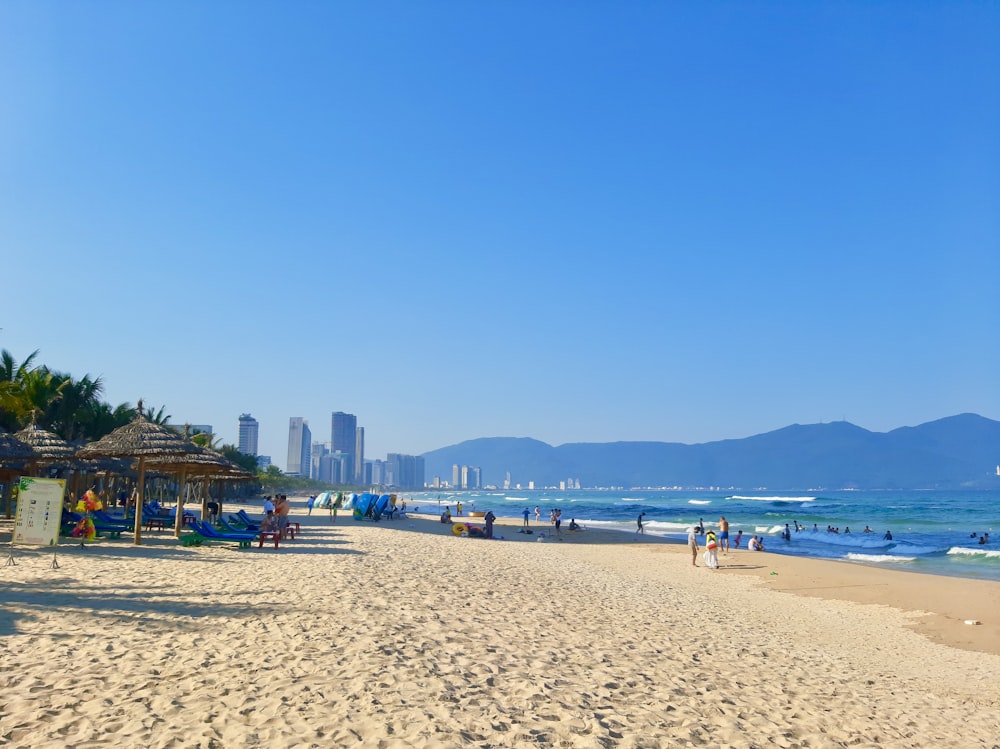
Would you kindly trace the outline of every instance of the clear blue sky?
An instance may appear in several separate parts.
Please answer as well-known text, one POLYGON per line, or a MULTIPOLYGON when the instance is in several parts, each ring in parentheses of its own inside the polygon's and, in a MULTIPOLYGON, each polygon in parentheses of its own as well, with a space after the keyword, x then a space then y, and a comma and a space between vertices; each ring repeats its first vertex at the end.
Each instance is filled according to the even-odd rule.
POLYGON ((629 440, 703 442, 841 418, 877 432, 968 411, 1000 419, 1000 5, 994 2, 151 2, 10 2, 0 3, 0 256, 6 294, 0 315, 0 347, 72 374, 104 377, 107 401, 164 405, 177 422, 210 423, 226 441, 235 441, 238 414, 250 411, 261 423, 261 450, 284 468, 289 416, 307 417, 316 439, 329 440, 331 411, 348 411, 367 429, 368 457, 422 452, 480 436, 530 436, 552 443, 629 440))

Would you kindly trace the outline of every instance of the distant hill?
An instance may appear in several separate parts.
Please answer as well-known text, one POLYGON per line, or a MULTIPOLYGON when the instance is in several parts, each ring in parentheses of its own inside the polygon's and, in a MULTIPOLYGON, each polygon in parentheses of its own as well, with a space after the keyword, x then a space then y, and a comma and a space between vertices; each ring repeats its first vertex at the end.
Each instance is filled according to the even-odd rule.
POLYGON ((536 488, 557 485, 560 480, 579 479, 582 486, 659 487, 667 486, 786 490, 809 489, 925 489, 1000 488, 995 466, 1000 462, 1000 423, 974 414, 963 414, 878 434, 846 422, 791 426, 756 436, 693 445, 657 442, 572 443, 555 447, 530 438, 480 438, 425 453, 426 476, 451 481, 453 464, 481 466, 484 484, 501 485, 509 470, 513 484, 534 481, 536 488))

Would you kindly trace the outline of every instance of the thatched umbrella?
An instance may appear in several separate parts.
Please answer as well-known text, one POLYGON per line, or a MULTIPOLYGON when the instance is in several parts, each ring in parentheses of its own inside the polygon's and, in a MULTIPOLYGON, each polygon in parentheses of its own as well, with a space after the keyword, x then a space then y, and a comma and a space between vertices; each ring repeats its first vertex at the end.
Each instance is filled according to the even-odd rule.
POLYGON ((208 449, 196 446, 196 451, 182 455, 167 455, 150 458, 146 467, 163 472, 179 474, 178 498, 175 519, 175 536, 179 537, 183 523, 183 507, 186 484, 189 472, 193 474, 212 475, 228 473, 230 469, 228 465, 229 461, 220 454, 208 449))
POLYGON ((30 426, 18 432, 14 436, 21 441, 31 446, 36 455, 30 462, 37 465, 56 464, 70 464, 77 450, 70 443, 53 433, 40 428, 33 422, 30 426))
MULTIPOLYGON (((16 437, 0 429, 0 472, 10 478, 26 463, 34 459, 36 454, 33 448, 16 437)), ((5 507, 5 518, 11 518, 10 503, 10 481, 6 481, 3 494, 3 499, 5 507)))
POLYGON ((142 400, 137 405, 137 416, 132 422, 115 430, 102 438, 81 448, 76 455, 82 458, 101 457, 138 458, 138 476, 134 528, 134 544, 141 544, 143 494, 145 479, 145 462, 149 457, 172 455, 184 455, 194 452, 199 448, 184 439, 174 431, 146 420, 142 411, 142 400))

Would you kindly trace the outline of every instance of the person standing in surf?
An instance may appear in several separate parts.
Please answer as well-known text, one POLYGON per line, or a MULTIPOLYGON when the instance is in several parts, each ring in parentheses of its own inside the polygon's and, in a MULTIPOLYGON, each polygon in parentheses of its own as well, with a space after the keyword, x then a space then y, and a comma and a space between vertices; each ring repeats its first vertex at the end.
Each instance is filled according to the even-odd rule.
POLYGON ((728 553, 729 549, 729 523, 723 515, 719 522, 719 531, 718 542, 724 553, 728 553))
POLYGON ((637 527, 636 534, 644 534, 643 518, 647 512, 643 511, 638 515, 637 520, 637 527))

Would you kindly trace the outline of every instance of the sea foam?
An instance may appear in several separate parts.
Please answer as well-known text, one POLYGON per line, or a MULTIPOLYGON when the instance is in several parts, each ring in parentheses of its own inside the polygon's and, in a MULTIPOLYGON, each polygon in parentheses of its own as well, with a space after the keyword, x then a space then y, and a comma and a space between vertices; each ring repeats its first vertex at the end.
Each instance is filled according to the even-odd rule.
POLYGON ((958 547, 952 547, 946 554, 953 555, 979 556, 987 558, 1000 558, 1000 550, 993 550, 958 547))
POLYGON ((880 563, 910 562, 915 561, 916 557, 911 557, 883 555, 852 553, 847 553, 846 558, 853 561, 880 563))
POLYGON ((754 497, 750 496, 734 495, 727 498, 731 500, 748 501, 781 502, 795 503, 796 502, 811 502, 815 501, 816 497, 792 497, 770 496, 754 497))

